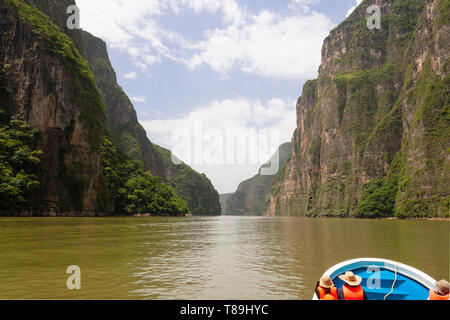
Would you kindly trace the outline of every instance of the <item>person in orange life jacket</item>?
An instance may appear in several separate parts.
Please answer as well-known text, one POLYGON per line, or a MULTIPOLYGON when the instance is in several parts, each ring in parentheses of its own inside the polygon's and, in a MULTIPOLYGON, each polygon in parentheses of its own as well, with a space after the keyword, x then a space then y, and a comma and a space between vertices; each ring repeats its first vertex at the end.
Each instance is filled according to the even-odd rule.
POLYGON ((341 275, 338 277, 346 283, 342 287, 338 289, 338 296, 339 300, 368 300, 367 296, 360 284, 362 280, 362 277, 354 275, 352 271, 348 271, 343 275, 341 275))
POLYGON ((338 300, 337 289, 334 284, 332 280, 330 279, 329 275, 323 275, 318 283, 317 283, 315 291, 316 295, 317 296, 319 300, 338 300))
POLYGON ((446 280, 442 279, 442 280, 437 281, 435 285, 435 290, 430 290, 428 300, 449 300, 449 282, 446 280))

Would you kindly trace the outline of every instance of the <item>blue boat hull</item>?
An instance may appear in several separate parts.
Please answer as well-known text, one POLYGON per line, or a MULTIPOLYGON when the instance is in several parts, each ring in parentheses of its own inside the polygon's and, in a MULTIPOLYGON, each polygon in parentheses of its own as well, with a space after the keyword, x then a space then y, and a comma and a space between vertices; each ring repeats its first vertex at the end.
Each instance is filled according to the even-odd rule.
POLYGON ((369 300, 425 300, 428 298, 429 290, 434 288, 435 280, 426 274, 410 266, 393 261, 384 259, 368 258, 349 260, 341 263, 327 270, 324 274, 328 274, 335 284, 337 288, 341 287, 345 283, 337 277, 347 271, 351 271, 355 274, 362 277, 361 284, 365 291, 369 300))

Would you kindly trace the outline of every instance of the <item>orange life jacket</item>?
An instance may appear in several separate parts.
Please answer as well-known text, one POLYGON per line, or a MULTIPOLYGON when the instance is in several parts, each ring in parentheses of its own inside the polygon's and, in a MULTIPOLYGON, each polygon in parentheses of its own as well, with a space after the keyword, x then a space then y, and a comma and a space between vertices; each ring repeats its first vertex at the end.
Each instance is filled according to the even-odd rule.
POLYGON ((361 285, 355 286, 350 286, 346 284, 343 287, 343 292, 345 300, 364 300, 364 291, 361 285))
POLYGON ((336 287, 332 287, 328 289, 326 289, 320 286, 318 286, 317 289, 319 293, 320 296, 319 297, 320 300, 338 300, 337 288, 336 287))
POLYGON ((443 296, 438 294, 433 290, 430 290, 429 293, 429 300, 449 300, 449 294, 443 296))

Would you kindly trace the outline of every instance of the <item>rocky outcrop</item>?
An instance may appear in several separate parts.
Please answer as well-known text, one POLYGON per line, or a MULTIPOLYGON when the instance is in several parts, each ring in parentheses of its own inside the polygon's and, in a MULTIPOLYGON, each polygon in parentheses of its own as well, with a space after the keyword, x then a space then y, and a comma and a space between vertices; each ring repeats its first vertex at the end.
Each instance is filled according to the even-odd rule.
POLYGON ((8 115, 26 121, 30 127, 40 131, 39 148, 43 150, 40 180, 42 186, 37 208, 33 211, 20 213, 26 215, 67 215, 72 214, 95 215, 98 210, 98 199, 101 188, 100 180, 101 172, 101 162, 100 147, 106 124, 105 107, 86 62, 73 45, 69 38, 60 32, 56 26, 42 13, 26 5, 22 1, 2 0, 0 4, 0 64, 7 81, 10 94, 6 101, 2 101, 2 106, 8 115))
MULTIPOLYGON (((94 204, 97 200, 97 193, 102 192, 99 182, 101 171, 100 154, 97 148, 106 130, 125 154, 135 160, 139 161, 144 169, 150 170, 153 175, 159 175, 174 188, 180 197, 187 199, 191 211, 197 214, 220 214, 220 205, 217 193, 209 180, 186 165, 176 167, 162 155, 161 148, 152 144, 147 137, 144 129, 138 122, 135 110, 130 100, 117 83, 116 75, 109 59, 105 42, 82 30, 68 30, 66 26, 67 8, 75 4, 73 0, 2 0, 5 7, 19 7, 31 16, 38 16, 45 21, 52 34, 48 35, 48 42, 54 37, 64 38, 64 45, 69 48, 83 66, 83 72, 88 73, 89 82, 85 81, 75 88, 86 90, 86 92, 75 92, 71 95, 70 86, 58 80, 64 76, 56 74, 56 72, 64 73, 63 68, 53 71, 42 76, 42 87, 47 88, 45 99, 52 96, 54 90, 59 90, 58 94, 65 95, 66 101, 79 100, 88 95, 99 104, 99 117, 90 106, 91 101, 85 102, 84 109, 77 105, 69 112, 64 110, 66 123, 53 124, 44 119, 52 118, 53 114, 33 114, 21 117, 29 123, 32 128, 38 128, 44 131, 48 129, 50 133, 43 135, 44 169, 50 171, 42 174, 42 185, 46 186, 50 183, 46 179, 60 173, 54 163, 59 161, 57 155, 61 153, 59 148, 72 150, 79 157, 90 157, 90 153, 85 150, 73 150, 70 142, 64 140, 73 129, 74 136, 83 130, 84 134, 94 138, 96 146, 95 165, 92 158, 82 160, 89 163, 89 167, 93 170, 86 174, 91 179, 96 176, 96 182, 86 182, 82 176, 76 175, 80 160, 76 159, 65 165, 72 167, 65 176, 69 185, 75 186, 71 195, 78 194, 72 202, 77 204, 81 194, 92 198, 88 207, 80 206, 80 210, 95 213, 104 208, 97 208, 94 204), (84 117, 93 130, 98 129, 96 133, 81 127, 74 112, 80 112, 85 109, 84 117), (89 184, 89 190, 80 187, 89 184), (66 134, 57 134, 58 129, 66 134), (36 121, 43 125, 35 125, 36 121)), ((19 44, 25 47, 35 45, 31 43, 22 43, 23 39, 14 38, 4 45, 5 54, 11 54, 6 50, 19 44)), ((35 52, 34 61, 44 57, 39 63, 52 66, 45 58, 49 46, 42 46, 42 52, 35 52)), ((39 90, 31 80, 22 78, 18 80, 28 90, 39 90)), ((28 101, 39 113, 43 112, 41 100, 28 101)), ((59 48, 54 48, 53 54, 58 53, 63 57, 68 56, 59 48)), ((61 189, 57 183, 49 194, 57 193, 61 189)), ((21 115, 21 110, 10 110, 12 115, 21 115)), ((70 61, 63 67, 69 70, 73 69, 70 61)), ((13 70, 22 77, 24 70, 13 70)), ((20 56, 15 58, 18 66, 22 61, 20 56)), ((51 199, 54 197, 46 194, 43 198, 51 199)), ((14 27, 3 25, 7 31, 14 27)), ((22 101, 16 101, 14 105, 22 104, 22 101)), ((63 211, 72 211, 70 206, 63 211)), ((85 149, 93 146, 84 144, 85 149)), ((32 36, 39 37, 39 31, 32 36)), ((57 205, 54 210, 61 211, 57 205)), ((25 65, 20 67, 33 68, 25 65)), ((20 95, 27 96, 27 92, 20 95)), ((62 108, 56 112, 63 112, 62 108)), ((77 138, 77 142, 84 142, 77 138)), ((48 206, 43 204, 43 209, 48 206)))
POLYGON ((217 193, 209 179, 200 174, 185 164, 176 165, 170 160, 170 151, 151 143, 147 136, 144 128, 139 124, 134 107, 127 96, 117 82, 116 75, 111 65, 104 41, 81 30, 77 33, 71 33, 83 56, 87 59, 89 65, 95 76, 96 82, 103 96, 107 108, 108 120, 108 126, 117 143, 126 154, 132 158, 141 162, 145 169, 149 170, 155 175, 161 176, 169 185, 173 187, 177 194, 188 203, 190 211, 195 215, 220 215, 220 205, 217 193))
POLYGON ((138 121, 135 109, 129 98, 118 84, 115 72, 111 65, 107 51, 106 43, 102 40, 93 36, 87 32, 80 30, 76 32, 71 32, 73 38, 82 55, 88 62, 104 100, 107 108, 108 122, 108 127, 115 138, 117 143, 126 154, 132 158, 141 162, 145 169, 149 170, 156 175, 165 176, 165 170, 152 145, 146 134, 145 130, 138 121))
MULTIPOLYGON (((260 168, 257 175, 240 183, 236 192, 234 193, 227 199, 225 213, 227 215, 262 215, 271 190, 271 186, 277 174, 271 175, 261 175, 261 168, 260 168)), ((291 149, 291 143, 289 142, 281 145, 275 155, 271 157, 271 158, 267 163, 275 165, 275 161, 278 161, 279 170, 276 172, 285 170, 284 167, 290 155, 291 149)))
POLYGON ((147 136, 145 130, 138 121, 134 107, 129 99, 117 82, 116 75, 111 65, 107 51, 106 44, 103 40, 99 39, 84 31, 69 32, 83 56, 88 62, 91 69, 95 76, 96 82, 103 96, 106 105, 108 118, 108 126, 117 143, 126 154, 132 158, 141 162, 146 170, 150 170, 152 174, 161 176, 169 185, 173 187, 177 194, 188 203, 190 211, 195 215, 220 215, 220 204, 217 193, 209 179, 185 164, 175 165, 169 160, 170 151, 153 144, 147 136))
POLYGON ((60 0, 55 3, 51 0, 26 0, 26 2, 43 12, 70 37, 81 54, 88 63, 89 67, 93 74, 96 82, 106 106, 107 116, 107 126, 123 151, 133 159, 141 161, 145 169, 149 170, 154 174, 164 176, 165 171, 160 160, 157 156, 149 139, 147 138, 145 130, 138 122, 135 109, 129 98, 118 84, 116 74, 111 64, 107 50, 106 43, 100 39, 83 30, 69 30, 66 26, 66 11, 69 6, 76 4, 74 0, 60 0))
POLYGON ((380 6, 382 14, 381 30, 369 30, 366 25, 366 9, 373 1, 364 1, 344 22, 334 29, 324 42, 318 79, 306 83, 297 105, 297 127, 292 140, 292 153, 284 171, 279 174, 273 186, 266 210, 267 215, 349 216, 372 217, 395 216, 403 217, 449 216, 449 157, 450 137, 448 61, 449 28, 448 24, 449 2, 442 0, 379 0, 374 3, 380 6))
POLYGON ((108 127, 120 148, 130 157, 141 162, 144 168, 151 171, 155 175, 161 176, 169 185, 173 187, 177 194, 188 203, 190 211, 195 215, 220 215, 220 204, 217 193, 209 179, 185 164, 175 165, 170 160, 170 151, 153 144, 148 138, 145 130, 138 121, 134 107, 129 98, 118 84, 115 73, 110 62, 105 42, 81 30, 76 32, 69 32, 83 56, 88 62, 90 68, 94 74, 96 82, 105 101, 108 118, 108 127))

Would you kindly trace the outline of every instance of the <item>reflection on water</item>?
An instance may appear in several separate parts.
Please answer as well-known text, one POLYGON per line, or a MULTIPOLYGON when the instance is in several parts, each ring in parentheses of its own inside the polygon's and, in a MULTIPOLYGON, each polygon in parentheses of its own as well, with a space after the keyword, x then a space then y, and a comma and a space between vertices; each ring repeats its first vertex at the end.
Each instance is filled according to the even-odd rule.
POLYGON ((327 268, 344 260, 360 257, 380 257, 394 260, 414 266, 435 278, 449 278, 449 221, 416 221, 241 217, 200 217, 178 218, 156 217, 124 218, 0 218, 0 299, 263 299, 310 299, 316 281, 327 268), (81 290, 67 290, 65 269, 70 265, 78 265, 81 269, 81 290))

